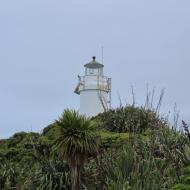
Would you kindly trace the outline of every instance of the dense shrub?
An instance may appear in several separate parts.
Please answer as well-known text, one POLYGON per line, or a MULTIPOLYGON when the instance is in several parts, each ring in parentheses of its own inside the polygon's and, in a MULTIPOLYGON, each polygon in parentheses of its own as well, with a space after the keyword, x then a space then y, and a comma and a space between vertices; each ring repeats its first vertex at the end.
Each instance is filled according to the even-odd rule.
POLYGON ((113 109, 106 112, 100 114, 94 118, 92 119, 95 119, 100 122, 100 127, 103 127, 108 130, 114 132, 120 132, 118 133, 125 132, 141 132, 147 129, 157 129, 161 127, 167 126, 167 122, 166 119, 160 117, 155 111, 141 107, 127 106, 129 107, 122 107, 117 109, 113 109))

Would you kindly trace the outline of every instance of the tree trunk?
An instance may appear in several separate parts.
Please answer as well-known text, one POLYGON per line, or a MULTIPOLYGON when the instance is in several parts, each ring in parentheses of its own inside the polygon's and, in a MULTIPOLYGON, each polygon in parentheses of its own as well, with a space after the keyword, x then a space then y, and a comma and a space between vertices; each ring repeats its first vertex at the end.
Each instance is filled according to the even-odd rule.
POLYGON ((71 190, 80 190, 80 170, 78 166, 76 165, 78 164, 75 164, 71 166, 71 184, 72 182, 71 186, 71 190))

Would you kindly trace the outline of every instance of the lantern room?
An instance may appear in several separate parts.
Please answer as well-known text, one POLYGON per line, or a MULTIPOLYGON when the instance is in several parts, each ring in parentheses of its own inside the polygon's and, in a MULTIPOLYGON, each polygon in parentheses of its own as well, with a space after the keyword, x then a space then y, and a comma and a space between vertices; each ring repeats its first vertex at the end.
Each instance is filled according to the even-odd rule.
POLYGON ((103 76, 103 69, 104 65, 96 61, 96 57, 94 56, 91 58, 94 59, 90 62, 84 65, 85 69, 85 75, 98 75, 103 76))

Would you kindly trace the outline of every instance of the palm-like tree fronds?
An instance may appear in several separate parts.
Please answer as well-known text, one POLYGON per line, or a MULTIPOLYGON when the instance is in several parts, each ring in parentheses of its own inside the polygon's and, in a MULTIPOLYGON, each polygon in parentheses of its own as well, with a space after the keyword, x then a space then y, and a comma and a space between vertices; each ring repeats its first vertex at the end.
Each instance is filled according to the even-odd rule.
POLYGON ((72 189, 79 189, 80 187, 80 170, 83 166, 89 154, 96 152, 97 152, 99 143, 99 139, 98 135, 96 131, 96 123, 92 121, 84 116, 75 111, 65 110, 63 114, 61 116, 56 122, 57 125, 61 127, 61 133, 62 133, 58 140, 59 146, 60 155, 67 160, 69 165, 71 169, 72 187, 72 189))

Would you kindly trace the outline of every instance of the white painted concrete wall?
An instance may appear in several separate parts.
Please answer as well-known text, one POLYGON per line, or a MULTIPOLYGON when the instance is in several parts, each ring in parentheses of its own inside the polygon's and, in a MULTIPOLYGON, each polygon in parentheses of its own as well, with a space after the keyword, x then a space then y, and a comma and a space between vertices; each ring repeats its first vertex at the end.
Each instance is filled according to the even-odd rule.
POLYGON ((85 90, 80 92, 80 114, 83 114, 89 117, 97 115, 99 113, 104 112, 104 108, 100 99, 100 93, 103 100, 107 100, 108 94, 107 92, 103 91, 101 91, 89 89, 90 90, 85 90))

